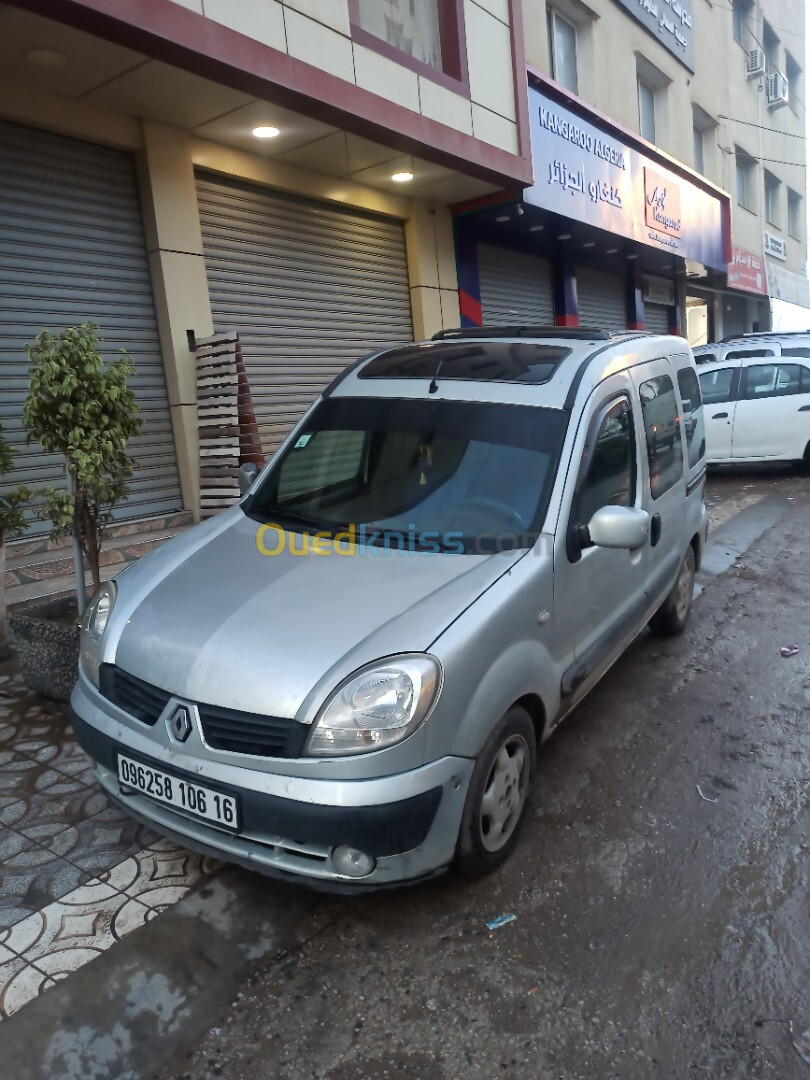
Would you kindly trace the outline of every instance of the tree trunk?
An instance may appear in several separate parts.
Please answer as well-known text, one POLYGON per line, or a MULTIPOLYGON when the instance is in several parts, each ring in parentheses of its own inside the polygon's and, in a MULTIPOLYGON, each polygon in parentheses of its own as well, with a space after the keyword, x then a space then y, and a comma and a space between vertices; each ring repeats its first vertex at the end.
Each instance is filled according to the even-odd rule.
POLYGON ((82 547, 88 562, 92 580, 92 590, 94 594, 99 590, 101 584, 100 575, 100 547, 96 525, 87 503, 86 497, 83 490, 79 489, 77 493, 76 503, 78 508, 81 522, 81 531, 82 547))
POLYGON ((75 577, 75 589, 79 616, 82 617, 86 608, 85 571, 82 547, 81 518, 79 503, 80 495, 74 485, 72 475, 68 469, 68 479, 69 489, 73 497, 73 510, 72 541, 75 577))

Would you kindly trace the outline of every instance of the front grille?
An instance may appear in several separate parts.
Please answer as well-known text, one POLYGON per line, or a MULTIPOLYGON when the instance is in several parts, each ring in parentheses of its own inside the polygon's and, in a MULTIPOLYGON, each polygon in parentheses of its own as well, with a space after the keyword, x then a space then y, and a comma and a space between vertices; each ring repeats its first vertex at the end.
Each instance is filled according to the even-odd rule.
POLYGON ((300 757, 309 728, 293 720, 251 714, 208 705, 198 706, 205 741, 211 748, 257 756, 289 758, 300 757))
MULTIPOLYGON (((300 757, 310 728, 293 720, 259 715, 199 703, 198 708, 205 742, 210 748, 255 756, 289 758, 300 757)), ((157 688, 111 664, 102 664, 100 671, 100 690, 103 695, 127 713, 148 726, 153 726, 173 695, 168 691, 157 688)))
POLYGON ((170 692, 157 688, 111 664, 102 664, 100 670, 100 692, 120 708, 148 726, 153 726, 172 696, 170 692))

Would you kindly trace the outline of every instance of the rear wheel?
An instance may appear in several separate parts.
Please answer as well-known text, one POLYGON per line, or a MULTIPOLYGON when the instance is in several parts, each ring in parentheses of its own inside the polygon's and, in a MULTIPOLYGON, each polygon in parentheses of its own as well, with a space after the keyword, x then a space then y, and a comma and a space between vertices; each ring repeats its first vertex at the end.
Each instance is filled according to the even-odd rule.
POLYGON ((667 598, 649 622, 651 630, 658 635, 672 636, 682 633, 686 626, 690 613, 694 588, 695 570, 695 555, 691 544, 683 559, 676 582, 667 598))
POLYGON ((493 871, 505 861, 514 849, 525 815, 529 790, 534 773, 536 757, 536 737, 531 719, 523 707, 513 706, 501 719, 477 759, 463 813, 456 854, 456 867, 465 877, 476 877, 493 871))

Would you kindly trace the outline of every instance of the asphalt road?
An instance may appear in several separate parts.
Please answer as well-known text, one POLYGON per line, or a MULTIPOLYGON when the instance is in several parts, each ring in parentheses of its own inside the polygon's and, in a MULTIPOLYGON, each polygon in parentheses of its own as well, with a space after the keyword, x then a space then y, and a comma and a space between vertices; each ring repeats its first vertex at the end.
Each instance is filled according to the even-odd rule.
POLYGON ((533 804, 518 849, 502 871, 475 884, 449 877, 418 888, 358 898, 329 898, 226 867, 204 877, 184 898, 0 1025, 0 1075, 22 1080, 204 1080, 377 1080, 517 1077, 525 1080, 733 1078, 810 1079, 810 1046, 805 1061, 796 1045, 810 1026, 810 756, 810 481, 786 470, 712 475, 706 494, 714 531, 690 626, 683 638, 662 640, 644 633, 541 752, 533 804), (506 912, 517 919, 491 932, 485 921, 506 912), (799 654, 783 660, 779 646, 796 642, 799 654))
POLYGON ((790 473, 714 474, 706 496, 716 530, 713 555, 729 567, 718 576, 705 575, 688 634, 665 642, 645 634, 547 745, 540 758, 534 803, 517 854, 500 873, 474 885, 451 878, 401 894, 318 901, 318 926, 308 940, 258 970, 196 1048, 177 1055, 161 1079, 207 1077, 354 1080, 378 1078, 563 1078, 810 1077, 810 1064, 793 1044, 810 1025, 810 835, 807 799, 810 782, 810 483, 790 473), (485 920, 511 912, 518 920, 490 933, 485 920), (802 651, 783 660, 780 645, 796 642, 802 651))

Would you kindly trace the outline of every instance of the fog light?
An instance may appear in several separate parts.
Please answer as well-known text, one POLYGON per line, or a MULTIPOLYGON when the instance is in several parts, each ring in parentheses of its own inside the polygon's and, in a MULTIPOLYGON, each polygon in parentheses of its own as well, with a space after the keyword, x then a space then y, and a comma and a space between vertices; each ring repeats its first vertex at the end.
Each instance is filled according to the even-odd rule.
POLYGON ((344 875, 356 878, 365 877, 373 871, 377 861, 372 857, 357 849, 343 845, 334 849, 332 855, 333 862, 338 872, 344 875))

